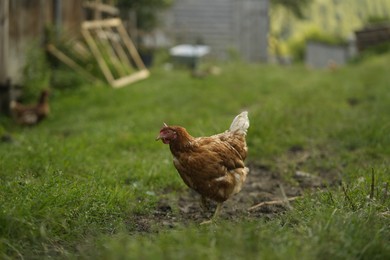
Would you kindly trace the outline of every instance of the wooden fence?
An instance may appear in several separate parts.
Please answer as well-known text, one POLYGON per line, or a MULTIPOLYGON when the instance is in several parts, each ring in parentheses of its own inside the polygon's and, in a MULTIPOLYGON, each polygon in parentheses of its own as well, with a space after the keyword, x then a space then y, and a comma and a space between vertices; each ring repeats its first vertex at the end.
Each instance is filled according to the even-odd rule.
POLYGON ((370 47, 376 46, 376 45, 384 43, 390 43, 390 24, 386 23, 388 24, 381 24, 374 26, 368 27, 361 30, 355 32, 356 35, 357 47, 359 51, 362 51, 370 47))

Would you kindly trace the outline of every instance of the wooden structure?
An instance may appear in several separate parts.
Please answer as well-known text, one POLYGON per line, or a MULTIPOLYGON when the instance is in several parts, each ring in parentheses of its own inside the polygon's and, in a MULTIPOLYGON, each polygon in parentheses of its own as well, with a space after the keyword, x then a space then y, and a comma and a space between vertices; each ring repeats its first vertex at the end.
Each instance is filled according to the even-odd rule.
POLYGON ((149 73, 139 55, 134 45, 124 27, 121 19, 115 18, 119 13, 118 8, 107 4, 103 4, 101 0, 89 1, 83 3, 83 7, 91 10, 93 14, 92 21, 86 21, 82 22, 80 30, 83 37, 87 45, 81 40, 72 40, 72 48, 75 54, 72 58, 51 44, 48 47, 49 52, 80 74, 93 81, 99 80, 93 74, 84 69, 83 65, 78 63, 77 60, 87 59, 93 54, 105 78, 110 85, 115 88, 122 87, 137 81, 148 77, 149 73))
POLYGON ((259 61, 267 61, 268 55, 268 35, 269 19, 268 14, 269 4, 267 0, 176 0, 171 8, 165 15, 165 29, 168 35, 173 36, 175 44, 204 44, 211 47, 211 55, 224 59, 229 57, 229 53, 235 53, 245 60, 254 62, 259 61))
POLYGON ((389 43, 390 41, 390 24, 388 23, 383 23, 385 24, 380 24, 367 27, 361 30, 355 32, 356 38, 357 47, 360 52, 363 51, 368 48, 376 46, 383 43, 389 43))
POLYGON ((71 35, 77 35, 82 21, 84 20, 82 6, 82 1, 74 0, 60 1, 62 0, 0 0, 0 84, 4 84, 4 81, 10 80, 12 84, 22 84, 22 73, 26 60, 26 54, 33 44, 37 47, 44 47, 46 39, 45 30, 46 27, 53 27, 58 29, 62 34, 71 35))
POLYGON ((45 29, 48 27, 56 28, 64 34, 78 34, 80 25, 83 20, 83 13, 81 1, 75 0, 0 0, 0 111, 8 112, 10 96, 17 97, 21 93, 16 89, 10 87, 23 84, 23 69, 26 63, 26 56, 29 51, 37 48, 44 47, 46 39, 45 29))
POLYGON ((0 2, 0 57, 0 83, 1 85, 5 85, 8 79, 8 52, 9 46, 8 42, 9 42, 8 38, 9 34, 9 2, 8 0, 4 0, 0 2))
MULTIPOLYGON (((143 64, 128 35, 119 19, 102 22, 96 22, 104 18, 110 18, 119 14, 119 10, 111 5, 103 4, 101 0, 87 1, 65 0, 0 0, 0 86, 11 85, 21 85, 23 81, 23 69, 26 63, 26 53, 32 48, 47 48, 47 28, 54 29, 56 39, 69 39, 76 42, 77 46, 83 48, 96 58, 104 76, 113 87, 118 87, 148 76, 148 72, 143 64), (110 70, 108 65, 103 62, 101 45, 106 46, 113 57, 109 57, 116 71, 110 70), (123 68, 125 64, 134 70, 126 69, 128 73, 137 73, 130 78, 125 74, 123 68), (94 21, 86 21, 87 10, 92 11, 94 21), (85 35, 88 45, 81 43, 85 35), (101 49, 96 52, 96 45, 101 49), (106 35, 106 41, 102 35, 106 35), (119 41, 113 41, 115 37, 119 41), (91 47, 90 51, 87 46, 91 47)), ((83 67, 53 45, 48 45, 48 50, 63 62, 90 79, 96 79, 94 75, 90 75, 83 67)))
POLYGON ((99 20, 87 22, 87 21, 82 24, 82 33, 98 63, 107 81, 114 87, 121 87, 134 82, 148 77, 149 73, 142 61, 134 45, 130 39, 120 19, 118 18, 112 18, 114 19, 99 20), (136 71, 127 71, 132 68, 136 69, 136 71), (119 74, 117 76, 113 75, 115 71, 119 74), (107 65, 112 63, 112 69, 107 65))

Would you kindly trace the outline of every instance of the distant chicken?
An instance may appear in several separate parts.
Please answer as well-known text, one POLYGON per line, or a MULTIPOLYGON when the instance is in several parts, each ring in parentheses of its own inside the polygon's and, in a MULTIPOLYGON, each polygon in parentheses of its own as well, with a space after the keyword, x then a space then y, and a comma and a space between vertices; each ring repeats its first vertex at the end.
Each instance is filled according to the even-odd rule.
POLYGON ((245 111, 235 117, 229 129, 223 133, 207 137, 192 137, 182 126, 169 126, 165 124, 161 130, 156 140, 161 140, 165 144, 169 144, 173 159, 174 165, 186 185, 201 195, 202 206, 204 207, 208 198, 218 203, 213 218, 200 224, 210 223, 218 217, 223 203, 233 195, 240 191, 246 179, 249 169, 245 166, 244 161, 247 156, 247 151, 246 136, 249 125, 248 113, 245 111))
POLYGON ((10 106, 11 113, 17 123, 21 125, 29 126, 34 125, 38 123, 42 120, 47 117, 50 111, 48 100, 49 93, 48 90, 43 90, 41 93, 37 104, 28 105, 24 105, 19 103, 15 100, 11 101, 10 106))

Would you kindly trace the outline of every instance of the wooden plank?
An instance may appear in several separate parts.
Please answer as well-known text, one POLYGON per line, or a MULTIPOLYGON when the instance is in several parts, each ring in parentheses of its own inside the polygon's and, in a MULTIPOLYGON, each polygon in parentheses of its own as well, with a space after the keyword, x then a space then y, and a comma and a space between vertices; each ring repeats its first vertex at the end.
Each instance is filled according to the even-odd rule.
POLYGON ((101 20, 91 21, 86 21, 82 23, 82 29, 89 29, 99 27, 115 27, 120 25, 121 24, 121 20, 118 18, 112 18, 110 19, 101 20))
POLYGON ((86 71, 83 67, 79 65, 70 58, 63 53, 54 46, 55 45, 50 44, 47 46, 47 50, 65 64, 88 79, 93 82, 99 81, 101 81, 90 74, 90 73, 86 71))
POLYGON ((0 59, 0 84, 5 84, 9 76, 8 73, 8 53, 9 29, 9 1, 7 0, 2 0, 0 4, 0 59))
POLYGON ((127 33, 122 23, 120 23, 117 28, 120 35, 123 40, 125 45, 129 51, 132 57, 138 68, 139 68, 142 70, 146 69, 146 68, 138 52, 130 38, 127 33))
POLYGON ((127 33, 120 19, 116 18, 109 19, 100 21, 84 22, 82 26, 82 34, 90 47, 106 79, 112 87, 117 88, 148 77, 149 73, 141 59, 133 43, 127 33), (114 76, 102 54, 106 49, 110 52, 109 58, 108 58, 116 70, 115 72, 119 72, 121 77, 116 80, 114 76), (125 66, 133 64, 126 53, 127 50, 136 66, 137 72, 127 76, 126 77, 122 71, 125 66), (114 32, 113 28, 115 28, 119 35, 118 39, 121 43, 116 43, 116 39, 111 36, 114 32), (98 43, 100 42, 102 46, 109 45, 110 48, 99 49, 98 43), (100 38, 98 34, 102 35, 100 38), (93 34, 94 31, 97 34, 93 34))
POLYGON ((148 70, 144 69, 137 72, 126 77, 118 79, 114 81, 112 86, 115 88, 119 88, 124 86, 135 82, 144 79, 146 79, 150 74, 148 70))
MULTIPOLYGON (((102 15, 101 11, 97 8, 95 8, 94 13, 94 19, 96 20, 100 20, 102 19, 102 15)), ((101 5, 101 0, 95 0, 95 4, 97 7, 100 3, 101 5)))
MULTIPOLYGON (((116 39, 111 39, 111 42, 116 52, 119 57, 120 60, 130 68, 132 68, 133 67, 128 59, 128 56, 127 56, 125 51, 123 47, 120 43, 121 42, 114 40, 116 39)), ((111 26, 109 29, 111 33, 115 34, 115 33, 111 26)), ((119 38, 119 35, 118 36, 119 38)))
POLYGON ((115 16, 119 15, 119 9, 113 6, 105 4, 93 2, 89 2, 89 1, 83 3, 83 7, 93 9, 98 10, 101 12, 103 12, 113 16, 115 16))
POLYGON ((92 52, 94 55, 107 81, 112 85, 113 81, 114 83, 114 78, 110 70, 102 56, 95 41, 88 30, 83 28, 82 31, 81 29, 82 34, 90 47, 92 52))
POLYGON ((84 61, 90 58, 91 57, 91 53, 85 44, 80 41, 74 41, 72 44, 72 50, 76 53, 79 58, 80 56, 80 60, 84 60, 84 61))
POLYGON ((372 47, 379 44, 389 42, 390 40, 390 24, 382 24, 376 26, 365 28, 361 30, 355 32, 357 45, 358 49, 360 52, 370 47, 372 47))
POLYGON ((98 35, 97 40, 101 43, 97 46, 100 47, 100 53, 102 53, 106 59, 105 60, 108 58, 109 60, 121 77, 126 76, 127 74, 124 70, 119 59, 119 58, 114 50, 110 40, 110 37, 105 29, 101 27, 97 27, 99 28, 96 28, 97 34, 98 35))

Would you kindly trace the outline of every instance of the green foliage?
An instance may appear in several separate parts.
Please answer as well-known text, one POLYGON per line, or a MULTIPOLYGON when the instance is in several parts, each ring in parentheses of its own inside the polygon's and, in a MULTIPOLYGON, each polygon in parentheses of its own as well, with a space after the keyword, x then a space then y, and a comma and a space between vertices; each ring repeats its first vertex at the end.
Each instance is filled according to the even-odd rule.
POLYGON ((22 83, 23 89, 23 99, 27 101, 33 101, 35 102, 41 91, 49 86, 50 70, 49 64, 48 64, 45 51, 39 46, 38 42, 32 42, 28 48, 25 54, 25 64, 23 68, 23 79, 22 83))
POLYGON ((375 46, 370 47, 366 49, 357 56, 350 62, 353 63, 361 62, 370 58, 380 55, 385 55, 385 54, 390 52, 390 43, 388 42, 384 42, 386 43, 379 44, 375 46))
POLYGON ((64 65, 61 65, 56 68, 52 70, 50 83, 52 88, 60 90, 73 90, 82 86, 83 85, 87 84, 86 79, 79 75, 73 70, 69 68, 64 65))
MULTIPOLYGON (((98 80, 105 82, 107 82, 102 72, 97 61, 90 51, 85 41, 69 41, 57 40, 55 44, 56 48, 62 53, 84 69, 84 71, 98 80)), ((66 90, 78 88, 87 82, 88 79, 77 71, 72 68, 65 64, 52 54, 49 54, 48 58, 48 62, 50 65, 52 73, 51 72, 50 83, 51 87, 60 90, 66 90)), ((107 63, 109 62, 107 54, 106 55, 107 50, 101 50, 103 57, 107 63)), ((112 68, 112 64, 109 64, 109 68, 112 68)))
POLYGON ((390 257, 389 196, 384 185, 390 182, 389 167, 390 149, 389 124, 390 98, 388 89, 390 57, 386 54, 336 71, 310 71, 301 66, 277 67, 254 64, 236 63, 223 64, 221 76, 210 76, 201 80, 191 78, 187 71, 166 71, 157 67, 153 69, 150 78, 127 87, 115 90, 107 86, 90 86, 65 92, 54 91, 51 101, 52 112, 49 118, 34 128, 24 129, 5 121, 3 126, 12 137, 13 142, 0 142, 0 258, 23 258, 36 259, 49 258, 114 259, 219 259, 223 258, 246 259, 386 259, 390 257), (292 147, 299 145, 313 157, 299 168, 318 175, 336 172, 342 177, 342 186, 329 188, 323 192, 309 192, 302 198, 292 204, 293 209, 273 218, 221 220, 217 225, 199 227, 197 223, 168 227, 158 221, 150 223, 156 233, 139 232, 139 218, 153 219, 158 201, 166 196, 182 190, 184 185, 173 168, 168 147, 154 140, 163 122, 184 125, 194 136, 209 135, 223 131, 229 126, 232 116, 244 109, 249 110, 251 125, 248 135, 249 161, 271 165, 272 169, 288 174, 291 169, 279 163, 292 147), (375 173, 374 194, 371 198, 371 174, 375 173))
POLYGON ((157 15, 158 10, 165 8, 171 5, 173 1, 171 0, 117 0, 117 6, 121 9, 125 8, 130 9, 135 11, 137 15, 137 28, 146 31, 150 31, 154 29, 157 25, 159 21, 157 15))
POLYGON ((271 0, 271 4, 275 5, 279 5, 282 6, 293 13, 297 18, 302 19, 304 18, 304 12, 306 7, 310 5, 313 1, 314 0, 298 0, 294 1, 286 0, 271 0))
POLYGON ((310 41, 323 43, 330 45, 341 45, 346 43, 345 39, 342 38, 336 35, 333 35, 326 33, 318 28, 313 27, 303 33, 298 37, 293 38, 288 42, 288 46, 292 55, 296 61, 302 61, 304 58, 306 43, 310 41))
MULTIPOLYGON (((272 54, 280 55, 290 55, 291 53, 287 46, 290 42, 303 38, 302 34, 312 27, 320 28, 321 31, 332 35, 336 35, 346 39, 350 37, 353 32, 362 28, 367 25, 367 20, 373 20, 379 22, 384 22, 383 20, 390 15, 390 1, 386 0, 342 0, 313 0, 312 4, 308 5, 304 13, 304 19, 299 19, 292 15, 284 8, 271 8, 270 19, 271 19, 270 26, 270 43, 270 50, 272 54)), ((298 1, 287 1, 293 4, 298 1)), ((275 5, 270 7, 276 7, 275 5)))
POLYGON ((372 15, 367 17, 366 22, 367 25, 373 25, 386 23, 390 23, 390 17, 386 16, 385 16, 372 15))

